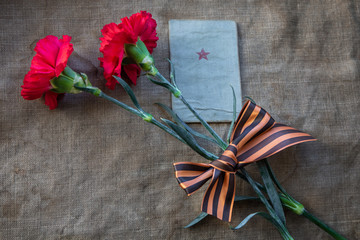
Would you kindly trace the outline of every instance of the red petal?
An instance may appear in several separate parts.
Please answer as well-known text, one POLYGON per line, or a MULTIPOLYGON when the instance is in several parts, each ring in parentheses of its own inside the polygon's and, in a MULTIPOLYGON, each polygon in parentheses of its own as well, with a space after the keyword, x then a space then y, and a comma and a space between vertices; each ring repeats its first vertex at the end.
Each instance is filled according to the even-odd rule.
MULTIPOLYGON (((25 76, 23 82, 21 94, 24 99, 30 100, 40 98, 45 92, 49 92, 51 88, 50 80, 61 73, 65 68, 69 57, 73 50, 73 45, 70 43, 71 37, 64 34, 63 39, 59 39, 55 36, 50 35, 38 41, 35 48, 36 54, 33 59, 31 65, 30 70, 25 76)), ((51 95, 47 94, 45 95, 53 96, 51 91, 51 95)), ((55 106, 52 102, 51 107, 55 106)), ((47 100, 53 102, 53 101, 47 100)))
POLYGON ((122 23, 121 22, 120 26, 126 33, 126 43, 128 43, 135 44, 137 41, 138 35, 134 32, 133 27, 131 23, 127 17, 121 19, 122 23))
POLYGON ((110 24, 105 25, 101 31, 104 37, 100 38, 101 42, 100 52, 102 52, 105 46, 108 45, 111 40, 115 35, 121 31, 118 25, 114 23, 110 23, 110 24))
POLYGON ((145 11, 141 11, 140 13, 133 14, 129 19, 126 17, 122 19, 122 24, 128 35, 131 35, 135 40, 134 44, 136 42, 138 37, 144 42, 148 49, 151 54, 153 50, 157 45, 156 40, 157 42, 158 38, 156 35, 156 28, 157 24, 155 20, 153 19, 151 14, 145 11))
POLYGON ((121 63, 123 58, 124 52, 124 41, 125 37, 124 34, 126 34, 122 31, 120 32, 119 32, 110 40, 106 46, 100 48, 100 50, 103 54, 103 58, 99 58, 101 65, 104 69, 104 76, 107 81, 106 86, 111 89, 114 89, 117 82, 112 76, 113 75, 121 76, 121 63))
POLYGON ((57 76, 61 75, 60 74, 65 68, 67 64, 68 59, 72 53, 73 51, 73 44, 70 43, 71 39, 71 37, 66 35, 63 35, 63 39, 60 39, 60 46, 56 60, 55 75, 57 76))
POLYGON ((21 95, 24 99, 31 100, 39 98, 47 91, 51 88, 51 83, 50 85, 49 79, 53 78, 52 73, 49 75, 39 73, 35 73, 31 69, 25 76, 22 87, 21 95))
POLYGON ((55 69, 56 64, 56 60, 59 50, 61 44, 59 40, 56 36, 49 35, 44 38, 39 40, 36 45, 35 49, 34 49, 37 53, 32 62, 32 67, 49 67, 53 69, 55 69))
POLYGON ((123 67, 125 73, 127 78, 129 78, 134 85, 136 85, 136 83, 137 79, 140 74, 141 71, 139 67, 135 64, 130 64, 123 67))
POLYGON ((57 98, 59 94, 51 91, 50 90, 45 93, 45 103, 48 107, 49 105, 49 109, 52 110, 56 108, 58 104, 57 102, 57 98))
POLYGON ((21 91, 21 95, 24 99, 28 100, 32 100, 40 98, 44 93, 47 89, 29 89, 23 88, 21 91))

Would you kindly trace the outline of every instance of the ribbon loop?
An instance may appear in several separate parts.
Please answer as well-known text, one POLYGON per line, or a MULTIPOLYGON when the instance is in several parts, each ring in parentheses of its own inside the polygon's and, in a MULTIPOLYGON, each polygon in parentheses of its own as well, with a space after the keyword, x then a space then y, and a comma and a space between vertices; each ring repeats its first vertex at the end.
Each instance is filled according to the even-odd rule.
POLYGON ((211 182, 204 196, 201 210, 224 221, 231 221, 231 217, 235 194, 235 174, 238 169, 245 164, 253 162, 269 157, 282 150, 293 145, 305 142, 317 140, 307 134, 302 132, 291 127, 278 123, 261 107, 247 100, 237 119, 231 138, 231 143, 218 159, 213 161, 209 164, 186 162, 174 163, 176 177, 181 187, 190 195, 196 191, 211 178, 211 182))
POLYGON ((189 196, 200 188, 205 182, 211 178, 213 174, 213 170, 209 164, 203 164, 188 162, 179 162, 174 164, 175 170, 176 179, 177 179, 180 186, 185 190, 188 195, 189 196))

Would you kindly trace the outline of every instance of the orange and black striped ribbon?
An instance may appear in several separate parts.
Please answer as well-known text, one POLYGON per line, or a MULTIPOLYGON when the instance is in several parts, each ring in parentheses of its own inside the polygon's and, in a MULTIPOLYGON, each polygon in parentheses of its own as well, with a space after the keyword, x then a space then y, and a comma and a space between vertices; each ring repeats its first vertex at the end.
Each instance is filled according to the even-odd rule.
POLYGON ((211 178, 211 182, 205 193, 202 204, 202 211, 214 216, 222 220, 230 222, 231 218, 235 194, 235 173, 243 165, 269 157, 282 150, 293 145, 305 142, 317 140, 307 134, 288 126, 278 123, 261 107, 249 101, 247 101, 239 114, 230 140, 231 142, 219 159, 213 161, 209 164, 188 162, 179 162, 174 164, 176 177, 181 187, 185 190, 188 195, 191 195, 211 178))

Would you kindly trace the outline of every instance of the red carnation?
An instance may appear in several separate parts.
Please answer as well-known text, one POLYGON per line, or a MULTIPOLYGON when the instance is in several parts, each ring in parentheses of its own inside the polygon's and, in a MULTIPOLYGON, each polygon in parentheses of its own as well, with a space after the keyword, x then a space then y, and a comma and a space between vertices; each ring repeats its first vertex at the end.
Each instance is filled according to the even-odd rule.
POLYGON ((157 24, 155 20, 153 19, 151 14, 145 11, 141 11, 140 13, 133 14, 130 18, 126 17, 121 19, 122 23, 124 29, 127 34, 127 40, 132 41, 127 43, 137 44, 138 37, 144 42, 149 52, 152 53, 154 48, 156 48, 157 44, 158 37, 156 35, 156 28, 157 24))
POLYGON ((147 50, 151 53, 157 45, 156 27, 157 25, 151 14, 145 11, 141 11, 140 13, 133 14, 130 18, 126 17, 121 19, 122 23, 118 24, 112 23, 105 25, 101 31, 103 35, 101 42, 100 52, 103 52, 103 58, 99 58, 100 64, 104 69, 104 76, 107 81, 106 86, 114 90, 117 81, 111 76, 114 75, 121 76, 122 78, 129 79, 136 85, 136 80, 140 73, 140 67, 132 63, 126 65, 122 65, 125 52, 124 48, 125 44, 136 44, 139 39, 145 43, 147 50))
POLYGON ((69 57, 73 51, 73 46, 70 42, 71 38, 70 36, 64 35, 62 39, 59 39, 55 36, 50 35, 38 41, 35 48, 36 55, 32 59, 30 70, 26 75, 23 82, 21 94, 24 99, 31 100, 37 99, 45 94, 45 104, 48 105, 51 110, 57 108, 57 98, 60 94, 50 90, 53 88, 50 82, 53 78, 58 77, 65 69, 69 57))

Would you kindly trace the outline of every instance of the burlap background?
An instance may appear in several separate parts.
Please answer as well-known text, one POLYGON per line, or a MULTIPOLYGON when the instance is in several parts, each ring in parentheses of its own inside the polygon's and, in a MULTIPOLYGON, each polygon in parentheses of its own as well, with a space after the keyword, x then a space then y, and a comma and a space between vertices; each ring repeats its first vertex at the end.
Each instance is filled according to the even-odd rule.
MULTIPOLYGON (((238 22, 242 86, 243 94, 250 96, 271 113, 277 120, 307 132, 318 138, 319 142, 302 144, 284 151, 270 159, 277 175, 287 190, 311 211, 350 239, 360 239, 359 147, 360 107, 359 91, 360 5, 358 1, 180 1, 73 1, 2 1, 0 5, 0 76, 1 122, 0 135, 1 146, 0 185, 0 239, 272 239, 281 239, 274 227, 261 218, 255 218, 240 231, 229 230, 228 224, 211 217, 192 229, 182 228, 199 213, 203 190, 188 199, 174 178, 172 163, 176 161, 205 161, 187 147, 153 126, 111 104, 87 94, 67 95, 56 110, 51 111, 39 100, 26 102, 20 95, 22 80, 29 67, 36 41, 49 34, 58 35, 67 34, 72 36, 75 50, 68 64, 74 69, 87 73, 94 85, 125 102, 130 103, 120 86, 114 91, 106 90, 98 60, 100 29, 104 25, 141 10, 149 10, 158 22, 158 46, 153 53, 158 67, 167 76, 169 51, 168 38, 168 19, 228 19, 238 22)), ((170 93, 150 83, 145 77, 138 79, 138 85, 133 88, 143 107, 158 117, 162 113, 153 102, 170 103, 170 93)), ((296 239, 330 239, 327 235, 305 219, 286 211, 289 230, 296 239)), ((259 210, 258 203, 245 202, 235 204, 233 226, 249 213, 259 210)), ((254 194, 245 183, 239 182, 237 189, 239 194, 254 194)), ((225 124, 217 124, 213 127, 225 136, 228 126, 225 124)), ((257 169, 253 166, 247 169, 256 175, 257 169)))

